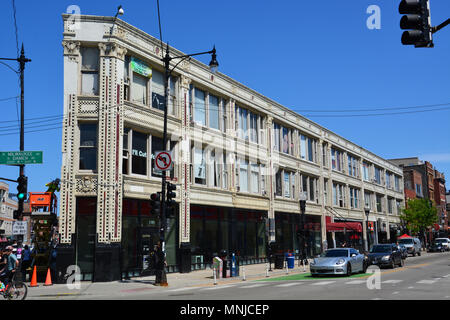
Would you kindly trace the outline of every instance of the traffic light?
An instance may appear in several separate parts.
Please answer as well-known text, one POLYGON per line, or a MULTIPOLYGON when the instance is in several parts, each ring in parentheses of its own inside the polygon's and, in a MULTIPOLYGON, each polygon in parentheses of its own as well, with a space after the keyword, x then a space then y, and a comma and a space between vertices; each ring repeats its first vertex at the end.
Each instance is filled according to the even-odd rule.
POLYGON ((19 219, 19 215, 20 217, 19 212, 18 210, 14 210, 13 213, 13 219, 15 220, 19 219))
POLYGON ((154 193, 150 195, 151 212, 154 216, 155 215, 159 216, 161 212, 161 198, 160 193, 154 193))
POLYGON ((18 200, 23 202, 24 201, 27 199, 27 177, 22 175, 17 179, 18 184, 17 188, 18 192, 17 196, 18 200))
POLYGON ((174 200, 176 197, 176 193, 174 192, 176 189, 176 185, 175 185, 171 183, 167 183, 167 190, 166 199, 167 207, 174 207, 176 203, 176 201, 174 200))
POLYGON ((429 0, 401 0, 399 7, 399 13, 403 15, 400 21, 400 28, 408 30, 403 32, 401 40, 403 45, 413 45, 416 47, 433 47, 431 20, 430 17, 429 0))

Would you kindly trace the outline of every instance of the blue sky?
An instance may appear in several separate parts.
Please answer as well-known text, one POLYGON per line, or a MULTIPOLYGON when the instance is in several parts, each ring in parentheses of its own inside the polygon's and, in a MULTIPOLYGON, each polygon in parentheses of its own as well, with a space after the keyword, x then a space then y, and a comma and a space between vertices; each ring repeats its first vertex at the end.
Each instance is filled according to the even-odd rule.
MULTIPOLYGON (((163 40, 185 53, 205 51, 216 45, 221 72, 249 87, 384 158, 419 157, 430 162, 450 180, 450 104, 438 107, 416 108, 410 107, 450 103, 450 58, 450 25, 434 35, 434 49, 417 49, 412 46, 403 46, 400 41, 402 31, 399 26, 398 0, 357 0, 345 1, 325 0, 321 1, 289 0, 282 1, 250 0, 206 1, 160 0, 163 40), (381 29, 369 30, 365 22, 372 15, 365 12, 370 5, 377 5, 381 11, 381 29), (370 116, 366 115, 393 112, 402 114, 370 116), (367 111, 395 107, 406 109, 367 111), (448 109, 425 112, 416 112, 439 108, 448 109), (343 110, 367 110, 349 112, 343 110)), ((33 61, 26 66, 25 83, 25 119, 63 115, 62 15, 70 5, 79 5, 82 14, 113 16, 119 3, 123 5, 126 14, 121 19, 159 38, 156 0, 148 1, 35 1, 15 0, 19 47, 24 42, 26 54, 33 61)), ((61 122, 59 117, 47 122, 32 120, 26 122, 25 131, 36 131, 25 134, 25 151, 40 150, 44 152, 44 163, 26 166, 26 174, 29 178, 29 191, 45 191, 44 184, 60 176, 61 160, 61 122)), ((19 150, 19 133, 18 116, 15 100, 1 100, 19 95, 18 78, 12 70, 0 64, 0 151, 19 150)), ((0 13, 0 29, 2 33, 1 57, 17 57, 12 0, 6 0, 0 13)), ((436 25, 447 19, 450 6, 449 0, 430 0, 432 25, 436 25)), ((0 177, 14 179, 18 177, 18 168, 0 165, 0 177)), ((205 63, 209 62, 209 56, 198 58, 205 63)), ((12 67, 17 69, 17 62, 11 62, 12 67)))

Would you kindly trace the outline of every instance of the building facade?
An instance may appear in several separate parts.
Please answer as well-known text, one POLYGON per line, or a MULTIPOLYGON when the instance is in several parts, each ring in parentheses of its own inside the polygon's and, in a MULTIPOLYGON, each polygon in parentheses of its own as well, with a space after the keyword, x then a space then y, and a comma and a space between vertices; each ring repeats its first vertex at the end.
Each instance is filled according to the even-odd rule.
POLYGON ((0 182, 0 242, 6 242, 8 238, 11 239, 13 238, 13 230, 12 232, 14 220, 13 213, 18 207, 18 203, 10 197, 9 190, 9 185, 4 182, 0 182))
MULTIPOLYGON (((279 251, 298 253, 300 236, 306 235, 309 256, 346 241, 361 249, 368 234, 372 243, 396 237, 400 224, 399 215, 403 202, 403 172, 397 166, 258 93, 221 73, 212 74, 207 66, 194 59, 183 61, 175 68, 169 81, 168 122, 168 144, 162 146, 164 95, 164 71, 161 59, 163 52, 158 40, 121 20, 110 17, 83 16, 73 25, 69 15, 63 15, 64 81, 64 112, 59 224, 58 275, 62 276, 69 265, 78 265, 85 280, 106 281, 144 274, 148 267, 148 253, 159 236, 159 217, 152 214, 149 195, 161 190, 161 172, 154 169, 155 151, 172 150, 174 168, 165 175, 177 186, 177 209, 167 218, 166 248, 168 271, 187 271, 205 268, 212 263, 213 256, 223 250, 236 253, 242 264, 265 262, 268 242, 275 242, 279 251), (300 193, 306 194, 306 232, 301 231, 299 199, 300 193), (369 209, 370 232, 366 232, 365 206, 369 209), (188 267, 184 264, 188 255, 188 267)), ((184 55, 173 48, 170 56, 184 55)))
POLYGON ((423 198, 433 201, 437 209, 439 218, 438 222, 429 230, 429 242, 434 237, 446 236, 448 233, 448 221, 446 209, 447 202, 446 198, 445 175, 434 168, 430 162, 426 161, 422 161, 417 157, 393 159, 389 160, 403 169, 405 185, 405 206, 407 206, 408 199, 423 198))

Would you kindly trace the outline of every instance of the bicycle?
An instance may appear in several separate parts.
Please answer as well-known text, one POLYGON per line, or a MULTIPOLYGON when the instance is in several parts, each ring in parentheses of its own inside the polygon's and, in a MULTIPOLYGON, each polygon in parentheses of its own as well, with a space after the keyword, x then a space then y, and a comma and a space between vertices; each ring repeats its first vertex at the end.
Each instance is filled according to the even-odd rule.
POLYGON ((4 290, 0 291, 0 295, 5 299, 10 300, 23 300, 26 298, 27 294, 27 287, 25 283, 19 280, 15 280, 16 273, 15 271, 11 279, 4 289, 4 290))

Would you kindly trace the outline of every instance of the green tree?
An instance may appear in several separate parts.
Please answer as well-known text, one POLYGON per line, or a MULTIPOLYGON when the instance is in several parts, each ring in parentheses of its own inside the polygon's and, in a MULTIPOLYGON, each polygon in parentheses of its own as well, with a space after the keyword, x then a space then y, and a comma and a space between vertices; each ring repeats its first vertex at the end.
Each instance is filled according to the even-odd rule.
POLYGON ((414 234, 420 234, 422 240, 426 240, 425 231, 438 221, 438 216, 437 209, 429 199, 410 199, 407 204, 407 208, 402 210, 400 218, 405 221, 408 229, 414 234))

